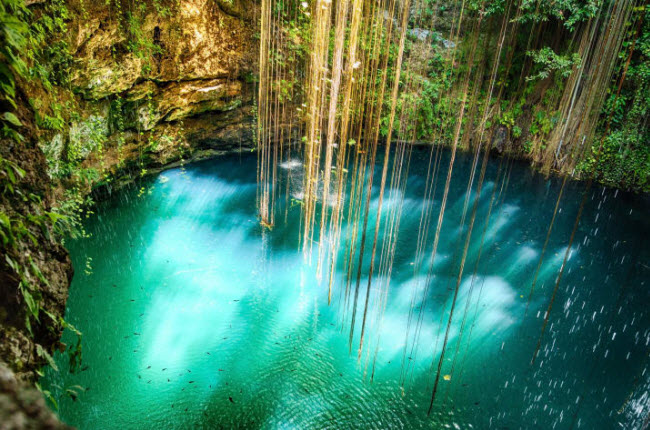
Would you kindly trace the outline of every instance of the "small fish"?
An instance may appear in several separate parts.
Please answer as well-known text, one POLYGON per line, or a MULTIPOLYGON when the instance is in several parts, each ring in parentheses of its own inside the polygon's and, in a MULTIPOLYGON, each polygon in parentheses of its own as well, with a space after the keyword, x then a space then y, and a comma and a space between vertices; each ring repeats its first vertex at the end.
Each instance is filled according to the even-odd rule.
POLYGON ((232 397, 229 397, 229 401, 234 404, 235 403, 232 397))

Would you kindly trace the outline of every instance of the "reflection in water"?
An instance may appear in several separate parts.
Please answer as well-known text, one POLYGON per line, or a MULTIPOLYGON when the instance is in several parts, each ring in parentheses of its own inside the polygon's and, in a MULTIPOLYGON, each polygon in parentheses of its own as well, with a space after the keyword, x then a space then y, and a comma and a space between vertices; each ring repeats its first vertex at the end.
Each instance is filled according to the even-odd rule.
MULTIPOLYGON (((402 214, 390 287, 382 319, 379 288, 387 280, 375 279, 370 297, 366 347, 359 359, 348 343, 350 316, 345 310, 343 258, 339 258, 332 305, 327 307, 327 280, 318 283, 315 264, 309 265, 298 247, 300 205, 280 202, 275 230, 262 230, 255 215, 255 157, 232 156, 168 171, 147 183, 149 193, 121 192, 100 206, 86 227, 93 238, 69 243, 76 268, 92 260, 92 273, 77 271, 69 297, 67 319, 83 332, 83 371, 76 374, 49 370, 43 384, 57 396, 62 420, 82 428, 214 428, 221 427, 276 428, 590 428, 640 427, 648 411, 649 294, 646 284, 649 257, 642 239, 650 234, 647 201, 597 188, 589 199, 534 367, 530 363, 583 190, 580 184, 567 185, 528 310, 527 301, 560 185, 514 165, 509 187, 492 210, 482 249, 479 234, 473 235, 450 332, 439 391, 431 417, 426 417, 437 361, 442 347, 464 234, 460 229, 469 160, 458 160, 433 271, 425 301, 426 270, 414 273, 418 228, 423 204, 438 208, 440 201, 424 202, 427 153, 414 153, 402 214), (75 403, 64 391, 77 385, 87 388, 75 403), (474 277, 474 265, 480 251, 481 258, 474 277)), ((477 215, 480 230, 488 211, 497 167, 490 164, 477 215)), ((280 166, 283 172, 294 172, 288 192, 299 199, 300 165, 295 159, 280 166)), ((401 200, 398 189, 386 194, 384 214, 401 200)), ((68 356, 59 353, 56 360, 64 370, 68 356)), ((350 226, 344 224, 342 238, 349 237, 350 226)), ((364 302, 365 287, 360 290, 359 304, 364 302)))

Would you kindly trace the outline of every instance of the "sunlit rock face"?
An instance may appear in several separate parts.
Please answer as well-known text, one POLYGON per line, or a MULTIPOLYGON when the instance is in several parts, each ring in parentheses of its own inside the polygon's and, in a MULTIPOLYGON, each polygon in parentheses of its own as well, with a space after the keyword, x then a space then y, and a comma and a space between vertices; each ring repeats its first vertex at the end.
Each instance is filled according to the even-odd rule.
MULTIPOLYGON (((82 93, 85 98, 95 100, 129 90, 142 80, 156 83, 153 98, 157 100, 156 87, 163 89, 167 83, 183 81, 207 81, 214 79, 236 79, 251 72, 256 55, 253 34, 255 28, 253 20, 254 9, 250 3, 241 9, 245 14, 234 16, 224 11, 214 0, 182 0, 174 4, 168 16, 163 16, 152 7, 137 30, 142 35, 133 36, 123 29, 125 18, 120 18, 115 11, 101 3, 86 5, 88 19, 81 20, 72 27, 75 50, 75 72, 72 82, 76 90, 82 93), (132 42, 133 37, 139 37, 153 45, 148 53, 145 48, 137 46, 129 50, 125 45, 132 42), (147 54, 153 54, 151 59, 147 54)), ((206 88, 214 85, 206 82, 206 88)))
MULTIPOLYGON (((534 294, 528 299, 560 184, 514 164, 507 187, 497 180, 498 163, 490 164, 478 203, 477 225, 468 250, 467 267, 458 289, 457 308, 449 328, 446 360, 442 363, 439 392, 430 416, 426 416, 458 273, 459 255, 468 226, 460 227, 471 160, 459 155, 431 277, 427 263, 416 273, 413 263, 422 208, 440 208, 440 193, 424 202, 427 150, 414 150, 406 193, 387 192, 386 211, 403 203, 397 250, 384 311, 379 298, 388 281, 378 273, 370 290, 367 332, 362 353, 358 355, 360 319, 356 323, 351 347, 349 343, 351 300, 345 298, 343 256, 336 267, 332 305, 328 306, 328 280, 318 280, 316 262, 308 262, 299 248, 300 207, 290 202, 302 193, 298 158, 279 164, 280 186, 290 200, 278 199, 275 229, 262 229, 256 216, 255 156, 233 155, 165 172, 104 202, 85 226, 92 238, 69 243, 78 273, 70 290, 67 318, 84 333, 83 366, 76 374, 67 373, 67 354, 56 355, 61 372, 49 371, 43 383, 55 394, 63 421, 81 428, 471 428, 566 428, 575 419, 575 428, 634 428, 642 423, 648 380, 646 357, 650 322, 645 264, 649 256, 643 240, 648 233, 647 202, 608 190, 596 189, 588 202, 534 367, 530 364, 575 218, 582 187, 569 183, 541 265, 534 294), (498 198, 485 225, 492 193, 498 198), (65 390, 72 387, 76 401, 65 390)), ((359 313, 365 300, 365 280, 359 295, 359 313)), ((371 212, 377 211, 377 189, 371 197, 371 212)), ((348 238, 353 227, 345 222, 342 237, 348 238)), ((431 254, 430 237, 424 255, 431 254)))
POLYGON ((137 19, 105 2, 71 2, 68 40, 72 53, 70 96, 75 97, 75 112, 68 126, 58 132, 43 135, 40 146, 47 155, 50 175, 55 178, 65 154, 61 150, 61 142, 69 142, 79 147, 85 167, 112 173, 118 177, 133 169, 134 161, 147 167, 164 165, 192 154, 197 157, 201 151, 222 151, 235 144, 246 147, 253 145, 251 112, 254 90, 252 83, 259 54, 255 37, 257 4, 249 0, 222 2, 211 0, 184 0, 180 1, 142 2, 133 14, 137 19))

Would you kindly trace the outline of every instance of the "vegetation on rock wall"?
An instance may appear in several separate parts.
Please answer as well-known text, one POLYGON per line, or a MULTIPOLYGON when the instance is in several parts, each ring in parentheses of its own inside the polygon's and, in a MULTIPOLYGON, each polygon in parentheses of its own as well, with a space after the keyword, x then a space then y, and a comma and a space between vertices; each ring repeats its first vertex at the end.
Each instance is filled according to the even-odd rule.
POLYGON ((45 184, 38 183, 39 168, 43 168, 42 155, 37 149, 30 112, 25 109, 25 97, 21 83, 29 77, 29 64, 33 59, 33 48, 42 32, 34 32, 30 26, 31 12, 19 1, 7 0, 2 2, 0 19, 1 31, 0 35, 2 82, 2 150, 0 154, 0 233, 2 256, 3 303, 2 318, 3 337, 11 337, 14 330, 23 330, 35 341, 31 349, 22 341, 5 351, 4 357, 15 370, 22 370, 30 362, 46 362, 51 359, 48 352, 40 346, 39 342, 47 344, 57 337, 61 322, 60 317, 66 294, 64 285, 69 279, 70 267, 66 256, 58 266, 45 268, 43 262, 47 257, 43 251, 47 250, 65 256, 55 237, 57 231, 55 227, 67 222, 68 216, 56 212, 51 206, 49 190, 45 184))
MULTIPOLYGON (((650 175, 647 113, 648 19, 647 6, 639 6, 625 13, 616 2, 591 1, 541 2, 530 1, 514 2, 506 13, 507 1, 464 2, 466 24, 459 37, 437 35, 443 40, 428 57, 428 69, 417 78, 425 81, 420 94, 402 94, 403 99, 416 98, 417 139, 450 141, 450 135, 438 136, 436 130, 452 130, 463 94, 462 78, 471 66, 469 87, 472 106, 481 106, 488 95, 489 76, 486 72, 495 61, 500 61, 495 91, 501 94, 499 104, 490 106, 488 126, 506 128, 507 137, 493 142, 495 149, 531 159, 545 170, 556 170, 584 177, 595 174, 597 180, 609 185, 648 192, 650 175), (606 64, 604 49, 597 45, 617 31, 622 35, 619 50, 611 53, 617 60, 610 73, 606 66, 598 67, 596 57, 606 64), (497 25, 507 12, 510 30, 501 49, 497 25), (450 50, 459 43, 455 65, 449 66, 450 50), (600 159, 596 164, 599 142, 602 135, 607 134, 600 159), (607 8, 615 10, 609 22, 605 21, 607 8), (599 93, 607 91, 607 95, 599 105, 599 93), (579 99, 585 95, 591 97, 583 106, 579 99), (599 36, 600 27, 612 30, 599 36), (594 82, 591 87, 585 87, 587 79, 594 82), (606 125, 614 109, 610 128, 606 125), (579 123, 591 124, 590 116, 594 118, 593 127, 579 123), (479 46, 472 59, 472 47, 479 46), (595 44, 589 52, 588 43, 595 44), (616 91, 622 81, 622 91, 616 91)), ((463 146, 478 144, 475 134, 479 124, 478 110, 473 108, 464 119, 463 146)), ((461 7, 461 2, 431 2, 430 10, 441 17, 451 9, 461 7)), ((413 42, 430 30, 414 27, 407 51, 417 46, 413 42)), ((410 79, 406 73, 401 82, 410 79)))
MULTIPOLYGON (((636 191, 648 191, 648 127, 643 99, 646 86, 648 6, 610 0, 571 0, 555 2, 491 0, 487 1, 427 0, 419 3, 410 13, 404 57, 417 59, 416 64, 402 66, 397 107, 393 126, 402 140, 414 133, 417 140, 451 145, 458 113, 465 104, 468 111, 461 116, 461 147, 467 149, 479 146, 477 132, 485 125, 484 139, 491 139, 495 150, 528 159, 546 172, 554 171, 585 178, 594 175, 599 182, 636 191), (601 137, 607 133, 600 161, 596 163, 601 137), (506 22, 504 34, 500 34, 501 22, 506 22), (607 128, 612 108, 616 113, 607 128), (485 112, 488 120, 481 124, 485 112), (490 70, 496 65, 494 77, 490 70), (622 81, 622 91, 616 91, 622 81)), ((269 70, 278 70, 271 86, 280 104, 289 100, 297 105, 307 102, 306 81, 312 35, 310 9, 280 2, 276 5, 277 38, 272 41, 279 58, 269 57, 269 70)), ((359 47, 361 69, 387 53, 386 68, 371 76, 359 75, 375 105, 379 105, 379 84, 386 74, 388 83, 394 75, 399 41, 394 30, 390 42, 376 49, 372 38, 361 39, 359 47)), ((382 102, 381 133, 387 137, 391 93, 385 90, 382 102)), ((333 52, 336 41, 333 17, 329 33, 329 49, 333 52)), ((308 123, 307 112, 298 108, 298 116, 308 123)), ((332 67, 333 55, 329 56, 327 67, 332 67)), ((352 21, 348 15, 348 33, 352 21)), ((297 122, 283 119, 280 123, 297 122)))
POLYGON ((589 174, 594 174, 599 181, 611 186, 646 191, 650 191, 650 7, 637 7, 635 13, 637 22, 628 30, 631 37, 623 43, 620 55, 620 63, 616 71, 619 81, 612 84, 608 91, 608 98, 603 108, 603 116, 608 119, 599 131, 603 143, 602 148, 593 146, 589 154, 578 166, 579 171, 589 174))

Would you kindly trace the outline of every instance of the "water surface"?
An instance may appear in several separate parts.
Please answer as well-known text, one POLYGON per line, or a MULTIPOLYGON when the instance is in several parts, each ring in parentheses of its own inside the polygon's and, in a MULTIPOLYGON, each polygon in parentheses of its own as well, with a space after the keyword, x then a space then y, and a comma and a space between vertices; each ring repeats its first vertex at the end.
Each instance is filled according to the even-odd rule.
MULTIPOLYGON (((464 238, 460 225, 471 159, 462 155, 456 163, 430 289, 425 302, 419 298, 426 280, 426 270, 414 276, 413 263, 427 170, 428 150, 415 149, 413 155, 385 315, 380 325, 374 313, 380 280, 371 291, 368 345, 359 361, 357 357, 358 326, 351 354, 348 345, 349 315, 343 312, 341 283, 335 284, 332 305, 327 306, 327 281, 318 282, 315 264, 308 265, 298 249, 300 207, 279 203, 276 227, 271 231, 261 228, 256 217, 256 156, 232 155, 166 171, 101 203, 84 227, 92 237, 67 243, 76 269, 65 318, 83 332, 82 370, 69 374, 67 353, 55 356, 61 371, 49 369, 43 384, 57 398, 61 419, 82 429, 211 428, 468 428, 489 429, 640 428, 648 414, 650 318, 648 279, 650 223, 647 199, 597 187, 591 190, 565 273, 560 284, 536 363, 530 365, 585 184, 567 183, 528 311, 527 299, 561 184, 514 163, 507 186, 497 180, 500 160, 490 160, 451 330, 439 390, 431 416, 427 412, 464 238), (419 341, 405 350, 405 335, 413 296, 415 313, 424 305, 419 341), (475 277, 474 269, 493 188, 498 188, 475 277), (76 402, 65 390, 79 391, 76 402), (370 382, 376 345, 375 377, 370 382)), ((299 166, 288 162, 281 171, 294 174, 289 193, 299 197, 299 166)), ((443 185, 431 202, 436 221, 443 185)), ((386 209, 401 199, 387 194, 386 209)), ((372 210, 376 210, 378 189, 373 191, 372 210)), ((73 345, 75 336, 67 332, 63 339, 73 345)), ((343 264, 338 265, 337 281, 343 278, 343 264)), ((358 302, 363 305, 365 284, 358 302)), ((431 250, 433 227, 427 252, 431 250)))

